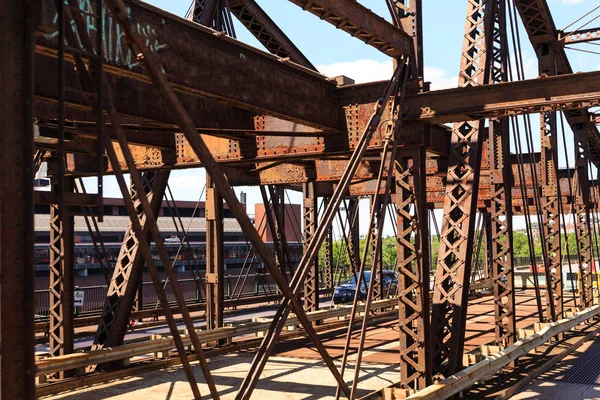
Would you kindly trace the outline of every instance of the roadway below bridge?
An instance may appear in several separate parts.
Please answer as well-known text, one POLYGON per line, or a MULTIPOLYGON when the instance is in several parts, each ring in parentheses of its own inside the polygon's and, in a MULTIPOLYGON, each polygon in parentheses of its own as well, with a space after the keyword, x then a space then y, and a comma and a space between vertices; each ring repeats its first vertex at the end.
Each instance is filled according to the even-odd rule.
MULTIPOLYGON (((311 342, 296 328, 299 334, 278 343, 262 375, 253 397, 261 399, 331 399, 335 397, 336 383, 311 342)), ((163 368, 144 373, 120 371, 119 379, 106 383, 86 386, 84 378, 79 381, 81 388, 54 395, 59 399, 125 399, 144 398, 144 400, 165 399, 165 393, 170 393, 166 398, 172 399, 189 398, 191 394, 183 369, 179 366, 174 351, 163 356, 163 368), (165 363, 164 357, 171 357, 171 362, 165 363)), ((358 392, 359 397, 381 390, 394 384, 399 378, 399 352, 397 311, 388 311, 368 328, 359 379, 358 392)), ((246 374, 254 356, 254 349, 243 346, 244 341, 256 341, 257 337, 236 338, 235 351, 212 353, 209 363, 221 397, 225 399, 233 398, 246 374)), ((465 352, 474 351, 494 341, 493 295, 472 296, 469 302, 465 352)), ((517 329, 529 328, 539 321, 534 290, 529 289, 516 292, 517 329)), ((341 359, 344 353, 347 325, 337 320, 335 328, 323 331, 320 335, 327 350, 334 360, 337 367, 341 368, 341 359)), ((348 360, 345 377, 348 383, 353 377, 359 335, 356 331, 347 350, 348 360)), ((253 311, 243 312, 229 317, 228 323, 235 324, 254 317, 268 318, 274 313, 274 309, 265 309, 259 312, 253 311)), ((193 363, 202 393, 209 393, 198 364, 193 363)), ((164 327, 136 331, 136 337, 161 332, 168 333, 164 327)), ((572 297, 565 292, 565 310, 572 306, 572 297)), ((50 393, 47 385, 40 393, 50 393)), ((197 321, 197 327, 203 326, 203 321, 197 321)), ((81 341, 80 346, 90 342, 81 341)))

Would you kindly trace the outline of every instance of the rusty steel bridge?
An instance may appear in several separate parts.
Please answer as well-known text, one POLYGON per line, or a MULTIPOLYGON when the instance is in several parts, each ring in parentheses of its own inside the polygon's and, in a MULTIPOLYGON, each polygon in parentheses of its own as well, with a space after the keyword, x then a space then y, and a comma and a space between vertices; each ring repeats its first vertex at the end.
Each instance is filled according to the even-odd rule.
POLYGON ((431 90, 424 73, 422 0, 379 0, 390 8, 384 19, 355 0, 289 0, 297 6, 392 58, 394 70, 390 80, 358 84, 347 77, 324 77, 255 0, 194 0, 185 19, 136 0, 0 0, 0 398, 30 399, 142 373, 154 366, 178 365, 188 383, 188 397, 222 397, 217 356, 251 348, 252 354, 234 389, 236 399, 251 399, 272 354, 316 358, 330 381, 328 396, 361 398, 361 365, 374 357, 372 338, 380 334, 393 351, 393 383, 370 388, 372 398, 444 398, 497 393, 500 382, 523 382, 515 377, 553 362, 535 356, 535 349, 546 348, 562 357, 596 335, 598 313, 599 202, 600 124, 600 71, 574 74, 564 46, 600 40, 600 28, 558 31, 546 0, 468 0, 457 89, 431 90), (206 170, 206 249, 201 284, 205 297, 196 305, 186 300, 157 222, 172 170, 202 168, 206 170), (129 219, 116 262, 100 257, 108 282, 102 312, 74 317, 74 219, 84 217, 97 254, 105 254, 102 235, 104 176, 116 178, 129 219), (224 201, 274 288, 271 294, 235 300, 224 293, 224 201), (50 206, 48 320, 36 323, 34 312, 34 207, 37 203, 50 206), (286 191, 302 192, 302 256, 293 262, 286 229, 286 191), (321 307, 339 282, 338 275, 364 277, 371 270, 364 294, 345 307, 321 307), (259 185, 270 239, 248 216, 233 188, 259 185), (383 281, 383 231, 386 220, 394 227, 398 284, 391 294, 383 281), (531 258, 526 279, 513 260, 513 219, 524 219, 531 258), (142 341, 127 341, 134 318, 168 327, 169 333, 142 341), (143 311, 139 302, 144 271, 150 275, 161 309, 143 311), (270 303, 271 315, 243 324, 227 323, 233 307, 253 312, 270 303), (526 80, 521 45, 534 47, 539 77, 526 80), (234 18, 265 47, 263 51, 235 39, 234 18), (359 199, 370 198, 364 247, 359 243, 359 199), (34 191, 34 177, 45 162, 51 190, 34 191), (577 248, 565 248, 567 217, 572 218, 577 248), (93 342, 83 350, 74 346, 84 326, 93 342), (334 240, 342 244, 346 265, 335 265, 334 240), (432 228, 433 209, 444 211, 439 232, 432 228), (45 331, 48 352, 35 352, 45 331), (431 239, 438 233, 437 259, 432 256, 431 239), (573 132, 569 152, 564 131, 573 132), (571 168, 557 167, 564 156, 571 168))

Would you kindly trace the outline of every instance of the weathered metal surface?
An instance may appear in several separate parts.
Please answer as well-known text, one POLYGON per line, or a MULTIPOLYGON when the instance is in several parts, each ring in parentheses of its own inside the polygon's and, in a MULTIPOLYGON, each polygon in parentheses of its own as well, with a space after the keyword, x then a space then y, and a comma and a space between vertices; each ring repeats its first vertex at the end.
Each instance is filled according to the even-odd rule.
MULTIPOLYGON (((136 28, 137 33, 144 37, 151 51, 156 54, 169 81, 178 91, 214 100, 262 114, 269 114, 299 121, 313 126, 336 129, 341 128, 343 122, 334 97, 336 85, 317 73, 292 63, 281 62, 280 58, 261 51, 197 24, 174 16, 144 3, 127 1, 129 17, 136 28), (214 71, 220 71, 224 79, 213 79, 214 71)), ((149 83, 148 78, 141 73, 143 64, 129 48, 122 30, 114 19, 109 18, 105 24, 106 70, 108 74, 149 83)), ((48 47, 55 46, 52 37, 55 13, 52 1, 44 0, 40 9, 40 22, 46 34, 38 37, 38 44, 48 47)))
POLYGON ((350 0, 290 0, 290 1, 333 25, 383 52, 389 56, 396 57, 412 54, 413 39, 400 28, 391 24, 358 2, 350 0))
POLYGON ((317 70, 311 63, 285 34, 254 0, 229 0, 229 6, 230 10, 245 27, 261 42, 270 53, 282 58, 288 58, 292 61, 307 68, 317 70))
POLYGON ((429 340, 429 290, 429 272, 430 268, 429 255, 429 236, 427 212, 425 201, 425 188, 427 180, 425 173, 425 153, 423 149, 419 154, 412 158, 412 162, 406 158, 400 159, 396 165, 396 195, 395 202, 397 233, 397 251, 398 285, 400 361, 400 383, 402 388, 417 390, 425 388, 431 382, 431 365, 429 340), (414 234, 415 240, 411 240, 414 234))
MULTIPOLYGON (((74 219, 70 212, 70 207, 63 204, 51 204, 50 209, 50 249, 49 282, 49 355, 56 356, 73 353, 74 345, 73 312, 74 268, 74 260, 73 256, 74 246, 74 219)), ((66 192, 72 192, 74 188, 73 183, 73 178, 66 178, 62 189, 66 192)), ((64 372, 59 374, 59 378, 65 378, 64 372)), ((56 177, 52 182, 56 184, 56 177)))
MULTIPOLYGON (((556 33, 557 31, 548 5, 546 0, 516 0, 515 5, 527 32, 530 41, 536 50, 540 64, 540 72, 549 75, 559 74, 557 75, 572 74, 573 70, 568 59, 564 46, 558 39, 556 33), (545 55, 552 55, 552 57, 539 57, 545 55)), ((589 108, 591 104, 582 104, 580 108, 565 113, 568 124, 573 128, 575 123, 581 122, 586 125, 590 157, 597 166, 600 162, 600 133, 596 125, 591 122, 589 108)))
POLYGON ((34 21, 28 11, 36 7, 36 1, 27 0, 22 2, 3 1, 0 11, 0 221, 0 341, 2 348, 0 352, 0 397, 4 399, 35 399, 34 378, 35 374, 34 353, 34 305, 33 286, 34 278, 33 175, 33 79, 34 21))
MULTIPOLYGON (((471 267, 476 210, 482 154, 484 121, 471 120, 453 125, 451 148, 449 155, 443 218, 433 297, 430 339, 433 374, 437 376, 448 376, 461 369, 467 311, 466 309, 471 267)), ((468 0, 465 29, 459 76, 459 86, 466 88, 483 84, 489 70, 489 59, 492 50, 488 48, 488 37, 493 31, 490 21, 489 0, 468 0)))
MULTIPOLYGON (((130 314, 141 282, 144 265, 144 257, 140 249, 139 241, 133 229, 132 223, 130 223, 124 235, 119 255, 115 264, 104 307, 95 335, 93 349, 98 349, 122 344, 130 319, 130 314)), ((168 180, 169 174, 169 171, 148 172, 143 175, 144 193, 138 193, 131 184, 131 198, 138 212, 138 216, 146 241, 150 236, 150 229, 145 222, 147 218, 140 206, 140 196, 147 196, 154 212, 153 218, 158 217, 158 211, 162 203, 168 180)))
POLYGON ((223 229, 223 199, 215 188, 209 176, 207 176, 206 191, 206 209, 205 213, 206 223, 206 301, 207 329, 213 329, 223 327, 224 297, 224 255, 223 251, 224 247, 223 229))

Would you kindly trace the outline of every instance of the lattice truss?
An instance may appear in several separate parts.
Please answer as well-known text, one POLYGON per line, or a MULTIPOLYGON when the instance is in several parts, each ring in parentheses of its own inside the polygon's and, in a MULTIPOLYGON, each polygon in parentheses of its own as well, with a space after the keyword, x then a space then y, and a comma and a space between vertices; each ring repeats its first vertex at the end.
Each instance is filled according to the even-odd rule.
MULTIPOLYGON (((477 185, 479 174, 481 155, 481 136, 485 121, 471 121, 453 125, 452 132, 447 181, 444 204, 444 214, 435 281, 431 327, 431 342, 435 373, 447 374, 455 372, 462 362, 462 350, 464 337, 466 305, 473 241, 475 203, 477 199, 477 185)), ((487 57, 486 46, 485 12, 487 1, 468 0, 468 6, 459 79, 459 87, 483 85, 487 57)))
POLYGON ((412 159, 400 158, 395 165, 397 244, 398 293, 400 342, 400 385, 406 389, 423 389, 431 380, 426 343, 428 339, 429 313, 429 296, 428 292, 429 282, 428 245, 427 216, 421 214, 419 208, 423 209, 425 200, 421 191, 424 182, 418 180, 423 179, 422 174, 416 173, 424 161, 421 155, 412 159))

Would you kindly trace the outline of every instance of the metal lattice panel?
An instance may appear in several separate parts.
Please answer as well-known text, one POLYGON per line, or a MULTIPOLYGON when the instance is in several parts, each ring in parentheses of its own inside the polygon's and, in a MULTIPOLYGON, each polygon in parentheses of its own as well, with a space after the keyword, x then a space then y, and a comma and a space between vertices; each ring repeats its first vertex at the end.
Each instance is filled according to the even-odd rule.
MULTIPOLYGON (((431 327, 431 341, 434 373, 446 376, 458 370, 462 363, 466 317, 466 305, 473 245, 474 226, 481 155, 481 139, 483 122, 471 121, 453 125, 444 206, 444 215, 435 280, 431 327)), ((463 87, 483 84, 486 64, 485 10, 487 1, 482 0, 468 0, 467 14, 459 80, 459 86, 463 87)))
POLYGON ((400 384, 404 389, 422 390, 430 381, 431 372, 426 343, 429 325, 429 296, 427 288, 429 287, 429 250, 427 222, 424 193, 425 181, 423 164, 425 155, 423 150, 418 157, 413 157, 411 167, 406 159, 401 159, 396 163, 395 180, 396 188, 397 252, 400 356, 400 384), (410 240, 414 234, 415 242, 410 240))
MULTIPOLYGON (((303 218, 304 224, 303 228, 304 232, 303 238, 304 246, 308 246, 316 230, 317 218, 317 200, 314 183, 310 182, 303 185, 303 218)), ((319 304, 319 294, 318 261, 315 259, 314 263, 308 267, 308 271, 304 283, 304 308, 308 311, 314 311, 318 310, 319 304)))
MULTIPOLYGON (((94 341, 94 349, 121 344, 129 321, 129 315, 137 293, 144 263, 143 257, 139 251, 139 244, 130 223, 124 237, 119 255, 114 268, 113 276, 108 289, 107 296, 94 341)), ((169 175, 169 171, 162 171, 157 173, 151 172, 143 174, 144 189, 156 215, 162 201, 169 175)), ((142 225, 145 226, 146 217, 142 210, 139 195, 132 186, 131 191, 131 196, 142 225)), ((148 230, 144 228, 146 235, 150 234, 148 230)))

